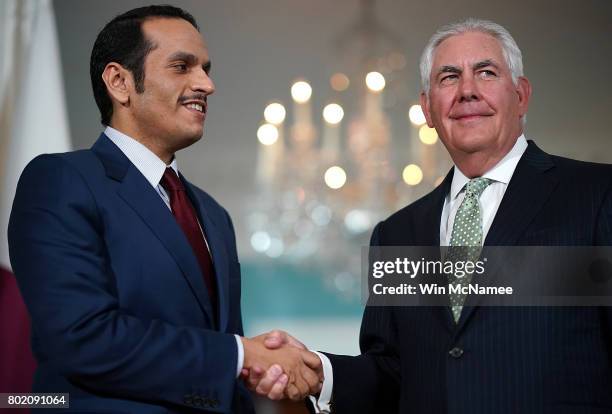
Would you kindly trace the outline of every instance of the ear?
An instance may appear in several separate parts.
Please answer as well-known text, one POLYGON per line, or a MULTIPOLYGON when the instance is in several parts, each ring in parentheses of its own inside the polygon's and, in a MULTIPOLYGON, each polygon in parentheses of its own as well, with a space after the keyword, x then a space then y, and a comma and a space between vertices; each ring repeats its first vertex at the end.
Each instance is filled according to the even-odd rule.
POLYGON ((135 89, 132 74, 121 65, 115 62, 109 62, 106 66, 102 74, 102 78, 106 86, 108 93, 113 101, 117 101, 121 105, 127 105, 129 102, 129 98, 131 94, 135 89))
POLYGON ((434 126, 432 120, 430 108, 430 102, 427 94, 423 91, 422 91, 420 95, 420 103, 421 107, 426 119, 427 124, 429 128, 434 128, 434 126))
POLYGON ((530 98, 532 92, 532 88, 529 81, 526 77, 520 76, 518 80, 516 89, 519 100, 519 114, 522 118, 527 112, 530 98))

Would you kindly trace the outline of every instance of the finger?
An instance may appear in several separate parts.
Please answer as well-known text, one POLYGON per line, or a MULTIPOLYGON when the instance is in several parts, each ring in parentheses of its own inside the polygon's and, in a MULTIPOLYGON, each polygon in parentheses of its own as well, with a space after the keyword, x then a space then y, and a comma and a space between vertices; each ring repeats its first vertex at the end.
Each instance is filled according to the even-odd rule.
POLYGON ((286 393, 285 393, 287 397, 288 398, 293 401, 298 401, 302 399, 300 395, 300 393, 296 385, 294 384, 288 384, 286 389, 286 393))
POLYGON ((271 390, 273 386, 279 378, 283 373, 282 368, 277 364, 273 364, 266 372, 264 376, 256 387, 256 391, 259 395, 266 396, 271 390))
POLYGON ((269 349, 275 349, 279 348, 284 345, 288 342, 288 336, 285 331, 277 330, 273 330, 266 335, 264 339, 264 345, 269 349))
POLYGON ((322 371, 322 362, 319 356, 316 354, 312 352, 303 352, 302 354, 302 358, 304 362, 308 367, 317 372, 322 371))
POLYGON ((241 370, 241 374, 240 374, 243 379, 247 379, 249 376, 249 372, 251 372, 247 369, 242 368, 244 369, 241 370))
POLYGON ((268 398, 272 400, 280 400, 284 395, 288 381, 288 377, 286 374, 282 374, 272 388, 268 394, 268 398))
POLYGON ((302 367, 301 373, 303 378, 307 384, 308 388, 308 395, 312 395, 316 394, 320 392, 321 384, 321 379, 318 373, 306 367, 302 367))
POLYGON ((310 388, 308 382, 302 377, 301 372, 296 375, 295 381, 293 383, 294 389, 292 389, 293 393, 289 396, 292 401, 298 401, 303 399, 309 395, 310 388))
POLYGON ((249 389, 255 389, 260 382, 265 373, 263 369, 257 365, 255 365, 250 371, 248 376, 247 383, 249 389))

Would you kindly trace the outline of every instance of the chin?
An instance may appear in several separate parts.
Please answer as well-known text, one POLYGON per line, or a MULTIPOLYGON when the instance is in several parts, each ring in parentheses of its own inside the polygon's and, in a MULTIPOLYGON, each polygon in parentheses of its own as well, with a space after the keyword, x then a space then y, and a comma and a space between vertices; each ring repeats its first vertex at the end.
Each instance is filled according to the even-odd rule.
POLYGON ((470 132, 466 132, 455 138, 451 142, 453 147, 462 152, 471 153, 481 151, 490 147, 495 141, 490 134, 484 133, 479 133, 475 131, 470 132))
POLYGON ((189 131, 184 131, 186 132, 184 135, 184 139, 192 143, 199 141, 202 137, 203 136, 204 128, 203 127, 199 127, 193 129, 189 131))

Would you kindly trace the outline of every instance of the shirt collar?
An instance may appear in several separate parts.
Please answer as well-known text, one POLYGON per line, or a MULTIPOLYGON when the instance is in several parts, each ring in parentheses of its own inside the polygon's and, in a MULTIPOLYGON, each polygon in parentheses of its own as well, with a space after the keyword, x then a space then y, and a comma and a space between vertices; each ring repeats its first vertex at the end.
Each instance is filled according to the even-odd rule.
MULTIPOLYGON (((515 169, 520 159, 527 148, 528 144, 524 134, 520 135, 512 149, 491 169, 484 174, 483 177, 488 178, 494 181, 503 183, 507 185, 509 183, 515 169)), ((451 200, 455 199, 463 189, 470 179, 463 174, 459 168, 455 165, 451 187, 451 200)))
POLYGON ((154 188, 157 188, 167 167, 172 167, 178 176, 178 167, 176 157, 173 157, 170 165, 166 165, 161 159, 145 146, 141 143, 121 132, 107 125, 104 133, 124 154, 141 173, 154 188))

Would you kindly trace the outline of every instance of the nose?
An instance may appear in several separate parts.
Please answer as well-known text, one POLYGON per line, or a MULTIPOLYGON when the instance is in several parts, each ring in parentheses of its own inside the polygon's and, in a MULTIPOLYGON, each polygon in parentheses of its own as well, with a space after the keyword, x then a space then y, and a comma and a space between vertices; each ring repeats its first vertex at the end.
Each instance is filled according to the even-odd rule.
POLYGON ((207 95, 213 94, 215 91, 215 86, 210 75, 203 69, 199 69, 193 77, 191 89, 195 92, 199 92, 204 93, 207 95))
POLYGON ((478 86, 475 77, 469 74, 465 74, 467 75, 462 76, 459 82, 459 86, 457 90, 459 102, 468 102, 478 100, 480 99, 480 95, 478 91, 478 86))

